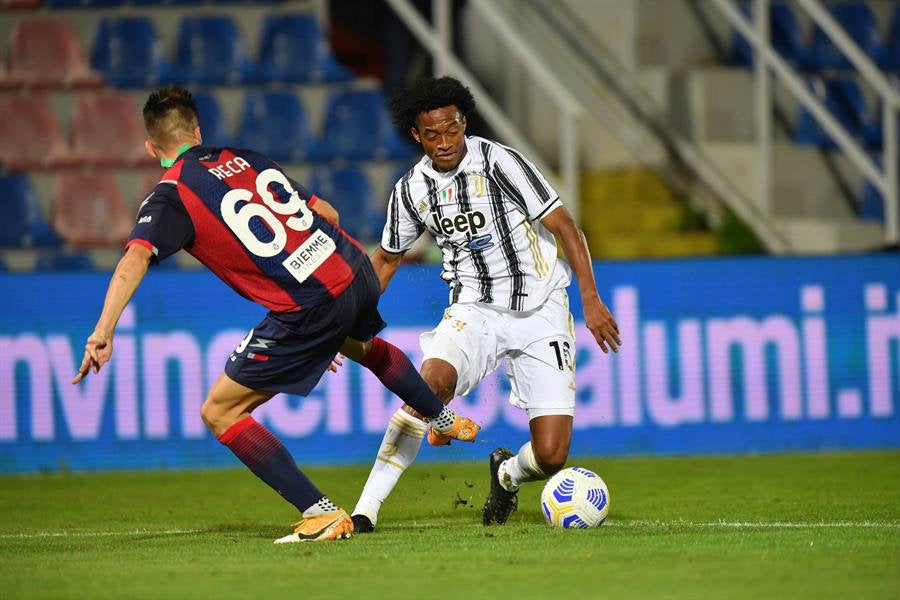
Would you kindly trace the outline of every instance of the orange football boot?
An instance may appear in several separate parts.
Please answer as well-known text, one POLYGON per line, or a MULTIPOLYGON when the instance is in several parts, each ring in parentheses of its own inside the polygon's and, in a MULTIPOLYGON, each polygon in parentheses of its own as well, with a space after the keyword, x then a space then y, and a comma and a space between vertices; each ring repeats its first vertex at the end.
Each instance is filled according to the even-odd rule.
POLYGON ((342 508, 336 511, 304 519, 293 525, 294 533, 275 540, 275 544, 315 541, 332 541, 351 538, 354 529, 354 525, 349 515, 342 508))
POLYGON ((444 433, 437 431, 429 424, 427 437, 430 444, 434 446, 440 446, 449 445, 452 439, 467 442, 474 442, 477 434, 481 427, 469 418, 456 415, 454 423, 450 430, 444 433))

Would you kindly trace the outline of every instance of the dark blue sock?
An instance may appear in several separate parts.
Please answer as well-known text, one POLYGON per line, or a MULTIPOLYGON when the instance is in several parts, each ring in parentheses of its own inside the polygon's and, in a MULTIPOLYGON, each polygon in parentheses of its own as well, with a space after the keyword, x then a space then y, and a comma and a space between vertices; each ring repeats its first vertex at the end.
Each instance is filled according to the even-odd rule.
POLYGON ((288 450, 284 446, 271 432, 250 416, 232 425, 218 440, 230 449, 253 473, 298 509, 302 513, 325 496, 297 466, 288 450))
POLYGON ((428 387, 407 357, 400 349, 380 338, 376 337, 373 341, 372 348, 360 364, 370 370, 388 389, 399 397, 408 405, 427 418, 432 418, 438 415, 445 406, 428 387))

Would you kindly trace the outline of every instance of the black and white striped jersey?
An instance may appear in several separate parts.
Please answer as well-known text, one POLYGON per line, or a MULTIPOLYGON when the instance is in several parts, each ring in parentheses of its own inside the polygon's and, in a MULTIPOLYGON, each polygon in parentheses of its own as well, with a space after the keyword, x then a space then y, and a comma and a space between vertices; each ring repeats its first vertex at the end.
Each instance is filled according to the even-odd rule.
POLYGON ((455 170, 446 173, 435 171, 427 155, 396 183, 388 203, 387 217, 381 244, 385 250, 395 253, 407 250, 426 229, 431 232, 443 254, 443 278, 450 285, 450 304, 477 302, 499 306, 518 311, 527 311, 539 307, 554 289, 568 286, 571 271, 566 261, 557 258, 556 239, 539 221, 561 204, 558 194, 534 165, 513 149, 480 137, 466 137, 467 153, 455 170))

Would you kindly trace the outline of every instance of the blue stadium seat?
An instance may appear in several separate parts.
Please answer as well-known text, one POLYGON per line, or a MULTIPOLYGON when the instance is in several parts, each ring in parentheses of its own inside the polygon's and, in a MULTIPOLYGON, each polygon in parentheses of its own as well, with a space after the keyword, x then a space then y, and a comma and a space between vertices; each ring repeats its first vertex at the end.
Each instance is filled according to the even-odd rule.
POLYGON ((410 158, 415 155, 415 149, 402 138, 390 120, 384 106, 385 101, 381 90, 364 90, 337 92, 332 94, 327 103, 324 130, 317 154, 320 158, 326 159, 342 157, 348 160, 378 160, 410 158))
MULTIPOLYGON (((770 4, 770 35, 773 46, 785 60, 799 67, 807 64, 807 50, 796 19, 792 9, 786 4, 778 2, 770 4)), ((744 37, 735 32, 733 36, 732 53, 732 63, 741 66, 751 66, 753 62, 752 46, 744 37)), ((741 10, 744 15, 752 18, 752 6, 748 1, 740 5, 741 10)))
MULTIPOLYGON (((866 180, 864 186, 859 215, 863 219, 884 222, 885 214, 885 210, 883 197, 878 189, 870 182, 866 180)), ((883 165, 881 156, 875 156, 874 159, 879 168, 883 165)))
POLYGON ((885 217, 884 210, 884 203, 882 195, 874 185, 867 181, 865 184, 860 211, 860 216, 862 219, 883 222, 885 217))
POLYGON ((202 137, 205 145, 222 147, 234 145, 234 141, 228 124, 222 113, 218 102, 212 93, 199 92, 192 95, 199 114, 202 137))
MULTIPOLYGON (((850 79, 835 79, 826 82, 815 80, 809 82, 809 87, 825 104, 835 118, 859 141, 867 146, 875 146, 880 138, 878 125, 871 119, 862 94, 856 82, 850 79)), ((801 107, 794 136, 795 141, 802 144, 816 145, 823 148, 834 149, 837 145, 807 110, 801 107)))
POLYGON ((256 92, 247 93, 240 122, 240 130, 237 144, 260 152, 277 161, 288 162, 297 162, 307 160, 314 145, 313 139, 309 132, 304 109, 299 99, 295 94, 287 92, 256 92))
POLYGON ((357 168, 318 169, 313 173, 310 183, 310 191, 329 202, 338 210, 340 217, 340 226, 352 236, 366 242, 378 239, 381 231, 372 227, 372 218, 374 202, 370 186, 365 174, 357 168))
MULTIPOLYGON (((859 2, 828 4, 828 10, 837 22, 841 24, 847 33, 876 64, 885 67, 889 62, 889 56, 879 37, 878 27, 873 14, 867 4, 859 2)), ((816 26, 810 51, 810 67, 817 70, 832 68, 837 69, 851 69, 852 65, 842 52, 832 42, 828 35, 816 26)))
POLYGON ((152 20, 144 17, 103 18, 98 27, 92 54, 92 66, 103 74, 106 81, 117 87, 152 87, 166 82, 171 78, 170 67, 163 56, 162 45, 152 20))
POLYGON ((266 18, 262 25, 259 57, 257 67, 259 79, 263 81, 277 81, 303 83, 310 82, 339 82, 348 81, 351 77, 350 72, 337 62, 331 51, 329 40, 323 35, 314 16, 302 14, 272 15, 266 18))
POLYGON ((205 0, 130 0, 131 3, 140 6, 185 6, 202 4, 205 0))
POLYGON ((120 6, 124 4, 124 0, 43 0, 42 5, 48 8, 55 9, 86 8, 109 7, 120 6))
POLYGON ((886 62, 885 68, 889 70, 900 70, 900 3, 895 3, 892 13, 890 28, 888 34, 887 40, 885 44, 886 62))
POLYGON ((176 53, 176 70, 178 80, 187 83, 195 83, 205 85, 230 85, 249 82, 253 80, 254 71, 234 20, 226 16, 185 17, 181 22, 179 29, 176 53))
POLYGON ((0 176, 0 196, 4 205, 3 217, 0 221, 0 247, 11 247, 22 248, 46 246, 59 246, 64 242, 47 224, 43 217, 37 200, 26 176, 21 174, 0 176))
POLYGON ((89 255, 81 253, 50 253, 39 255, 35 262, 35 270, 44 271, 64 271, 87 270, 93 270, 94 266, 93 262, 89 255))

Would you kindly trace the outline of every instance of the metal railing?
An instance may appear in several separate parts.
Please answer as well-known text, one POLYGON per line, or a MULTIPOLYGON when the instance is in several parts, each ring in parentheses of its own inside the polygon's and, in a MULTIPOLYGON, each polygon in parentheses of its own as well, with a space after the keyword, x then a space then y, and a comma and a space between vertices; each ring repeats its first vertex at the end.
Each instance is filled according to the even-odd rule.
POLYGON ((587 29, 577 15, 555 0, 516 0, 514 7, 518 18, 516 24, 525 35, 559 40, 557 44, 544 43, 541 48, 546 54, 556 49, 554 66, 559 77, 563 78, 591 110, 585 118, 593 119, 628 149, 635 162, 659 174, 676 193, 688 198, 714 222, 723 214, 722 208, 727 207, 750 227, 769 251, 780 255, 793 252, 790 242, 767 215, 756 205, 750 191, 736 185, 728 175, 710 159, 699 144, 669 121, 667 108, 644 89, 634 66, 587 29))
POLYGON ((470 0, 470 5, 514 55, 527 67, 528 71, 553 101, 558 111, 559 141, 558 161, 562 177, 557 178, 544 160, 516 127, 473 75, 453 53, 449 43, 452 38, 452 23, 449 0, 431 0, 435 24, 433 28, 408 0, 385 0, 425 49, 433 56, 435 76, 452 75, 468 86, 476 97, 480 113, 505 142, 523 152, 549 179, 556 179, 563 200, 575 220, 579 221, 579 143, 576 124, 585 111, 580 102, 573 96, 521 37, 511 28, 495 5, 488 0, 470 0))
POLYGON ((883 74, 834 19, 818 0, 796 0, 797 3, 824 32, 878 94, 881 100, 884 153, 881 167, 873 159, 807 86, 803 79, 777 52, 771 44, 769 28, 770 0, 753 0, 753 20, 745 17, 732 0, 713 0, 713 4, 731 25, 750 43, 754 53, 754 107, 760 156, 760 184, 758 192, 764 205, 772 209, 771 176, 771 160, 773 97, 771 89, 771 75, 775 76, 812 116, 861 172, 883 195, 885 210, 885 239, 888 244, 896 244, 900 239, 900 207, 898 203, 898 145, 897 112, 900 107, 900 97, 883 74))

